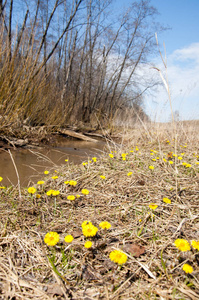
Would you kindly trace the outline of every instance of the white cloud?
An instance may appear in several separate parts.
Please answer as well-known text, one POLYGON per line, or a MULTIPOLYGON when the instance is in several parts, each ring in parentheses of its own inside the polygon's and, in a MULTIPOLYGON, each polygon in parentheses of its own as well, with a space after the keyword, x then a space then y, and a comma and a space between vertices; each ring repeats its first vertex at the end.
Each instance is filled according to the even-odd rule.
MULTIPOLYGON (((195 43, 183 48, 175 50, 171 55, 167 57, 167 70, 168 76, 169 86, 171 93, 171 98, 172 102, 173 110, 178 110, 182 119, 199 119, 199 43, 195 43)), ((152 116, 157 115, 164 121, 168 121, 170 114, 170 108, 168 100, 168 95, 164 87, 159 87, 156 98, 158 99, 156 105, 151 101, 146 99, 146 103, 148 103, 148 109, 152 116)), ((160 58, 155 62, 156 67, 163 71, 161 73, 165 75, 165 70, 160 58)))
POLYGON ((199 63, 199 43, 194 43, 184 48, 175 50, 170 56, 170 59, 174 61, 183 61, 183 62, 187 60, 193 60, 199 63))

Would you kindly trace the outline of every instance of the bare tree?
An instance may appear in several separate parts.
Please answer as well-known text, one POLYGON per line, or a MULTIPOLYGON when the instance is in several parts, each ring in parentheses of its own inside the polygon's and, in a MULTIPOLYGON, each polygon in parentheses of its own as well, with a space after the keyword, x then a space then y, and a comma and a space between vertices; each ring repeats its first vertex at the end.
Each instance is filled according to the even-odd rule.
POLYGON ((0 101, 1 109, 6 116, 7 120, 15 115, 22 120, 29 120, 29 124, 67 124, 80 121, 90 123, 97 113, 98 120, 110 120, 121 111, 133 106, 146 90, 153 86, 154 82, 148 82, 141 87, 137 72, 147 60, 147 56, 154 48, 153 33, 157 29, 152 21, 157 11, 150 4, 150 0, 135 0, 128 9, 119 15, 111 15, 112 5, 112 0, 32 0, 28 1, 24 0, 0 0, 1 47, 0 56, 0 101), (16 8, 19 12, 20 20, 16 20, 16 8))

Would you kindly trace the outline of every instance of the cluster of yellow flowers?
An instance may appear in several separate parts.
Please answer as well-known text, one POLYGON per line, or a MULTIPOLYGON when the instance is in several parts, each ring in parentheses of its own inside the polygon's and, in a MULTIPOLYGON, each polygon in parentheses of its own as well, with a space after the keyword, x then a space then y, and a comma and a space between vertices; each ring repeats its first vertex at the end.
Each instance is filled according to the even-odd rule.
MULTIPOLYGON (((199 241, 192 240, 191 242, 191 247, 190 245, 188 241, 184 239, 176 239, 174 243, 174 244, 179 250, 183 252, 190 251, 192 246, 193 248, 199 251, 199 241)), ((183 270, 187 273, 192 273, 193 271, 193 267, 188 264, 184 264, 183 266, 183 270)))
MULTIPOLYGON (((44 242, 49 246, 54 246, 59 242, 60 238, 58 233, 56 232, 49 232, 45 235, 44 240, 44 242)), ((71 243, 73 240, 74 239, 72 235, 66 235, 64 239, 66 243, 71 243)))
MULTIPOLYGON (((95 237, 98 231, 98 228, 92 224, 92 222, 88 220, 85 220, 82 224, 82 232, 85 237, 95 237)), ((109 256, 110 260, 120 265, 126 263, 127 259, 127 255, 123 252, 120 250, 115 250, 111 252, 109 256)), ((49 246, 54 246, 59 242, 60 238, 59 234, 56 232, 49 232, 45 235, 44 240, 44 242, 49 246)), ((99 224, 100 228, 107 230, 111 228, 111 224, 107 221, 104 221, 99 224)), ((74 239, 72 235, 69 235, 65 236, 64 241, 67 243, 71 243, 74 239)), ((84 247, 88 249, 92 247, 93 243, 89 240, 84 243, 84 247)))
MULTIPOLYGON (((85 220, 82 224, 82 233, 84 237, 92 240, 92 238, 97 236, 98 228, 94 225, 89 220, 85 220)), ((190 246, 189 242, 183 239, 177 239, 174 244, 181 252, 190 251, 191 246, 199 251, 199 241, 192 241, 190 246)), ((181 153, 181 157, 172 152, 168 153, 164 153, 165 158, 162 158, 164 162, 171 165, 174 163, 173 158, 176 157, 176 162, 178 158, 178 164, 184 165, 186 168, 190 168, 192 165, 185 162, 181 163, 184 153, 181 153)), ((126 263, 127 259, 127 255, 120 250, 113 250, 109 256, 110 260, 120 265, 126 263)), ((60 238, 58 233, 54 232, 50 232, 45 235, 44 242, 49 246, 54 246, 59 242, 60 238)), ((107 230, 111 228, 111 223, 104 221, 99 224, 100 229, 107 230)), ((193 268, 188 264, 184 264, 182 268, 186 273, 193 273, 193 268)), ((157 156, 158 151, 152 149, 150 155, 153 156, 152 161, 156 162, 155 161, 161 158, 157 156)), ((87 239, 84 244, 84 247, 88 249, 92 247, 95 240, 93 238, 93 242, 87 239)), ((54 196, 59 195, 60 191, 50 190, 45 193, 49 196, 54 196)), ((63 239, 67 243, 71 243, 74 239, 72 235, 68 235, 63 239)), ((70 186, 77 186, 77 181, 73 180, 63 182, 70 186)), ((97 157, 93 157, 91 161, 81 163, 85 166, 97 161, 97 157)), ((67 199, 72 201, 81 196, 79 195, 68 195, 67 199)), ((149 206, 150 209, 154 210, 159 206, 155 203, 150 203, 149 206)), ((28 193, 32 194, 36 193, 36 189, 33 187, 28 188, 28 193)), ((171 200, 165 196, 162 201, 167 204, 171 204, 171 200)), ((84 196, 89 195, 89 190, 85 189, 82 189, 81 192, 84 196)), ((122 153, 119 159, 126 160, 128 153, 122 153)), ((111 159, 115 158, 113 150, 110 154, 108 154, 111 159)), ((154 165, 149 165, 147 169, 154 170, 155 162, 154 165)), ((98 176, 102 179, 106 180, 106 174, 98 176)), ((128 172, 126 176, 131 176, 134 172, 128 172)), ((57 179, 59 176, 52 176, 51 179, 57 179)), ((44 181, 38 181, 37 184, 44 184, 44 181)), ((139 151, 139 149, 136 145, 135 151, 139 151)), ((48 174, 50 171, 44 171, 44 174, 48 174)), ((168 141, 166 142, 169 144, 171 143, 168 141)), ((132 149, 130 152, 134 152, 132 149)), ((0 176, 0 181, 2 180, 0 176)))
MULTIPOLYGON (((60 192, 59 190, 55 190, 51 189, 46 192, 47 197, 48 196, 57 196, 61 193, 60 192)), ((70 181, 65 181, 64 183, 69 185, 71 186, 75 186, 77 185, 77 181, 73 180, 68 180, 70 181)), ((68 194, 67 199, 72 201, 76 199, 76 198, 80 198, 80 195, 77 194, 76 196, 74 195, 69 195, 68 194)), ((28 193, 33 195, 34 194, 36 193, 37 189, 34 187, 29 187, 28 189, 28 193)), ((81 192, 83 195, 87 195, 89 194, 89 190, 87 189, 82 189, 81 192)), ((42 185, 46 182, 42 180, 41 180, 37 182, 38 185, 42 185)), ((53 176, 50 178, 55 179, 59 178, 57 177, 59 176, 53 176)), ((49 171, 46 170, 45 172, 44 170, 44 174, 49 174, 49 171)), ((105 176, 101 176, 102 179, 105 179, 105 176)), ((2 176, 1 178, 0 176, 0 181, 3 180, 2 176)), ((38 195, 40 196, 36 198, 40 198, 41 196, 42 195, 38 195)), ((95 162, 96 160, 96 158, 92 158, 94 159, 95 162)), ((57 172, 56 169, 55 172, 57 172)))
POLYGON ((46 192, 47 197, 48 196, 57 196, 61 193, 57 190, 54 190, 52 189, 46 192))

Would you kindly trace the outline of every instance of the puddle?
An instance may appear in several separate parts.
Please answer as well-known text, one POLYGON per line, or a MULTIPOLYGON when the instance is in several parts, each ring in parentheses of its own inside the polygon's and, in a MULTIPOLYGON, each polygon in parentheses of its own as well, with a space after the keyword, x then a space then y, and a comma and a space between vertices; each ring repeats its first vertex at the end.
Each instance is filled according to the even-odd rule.
MULTIPOLYGON (((97 142, 97 143, 81 141, 69 141, 63 137, 59 137, 57 141, 57 146, 53 148, 45 147, 39 150, 36 149, 32 150, 26 149, 20 148, 22 149, 11 150, 12 155, 19 174, 20 182, 21 186, 27 186, 30 182, 34 183, 41 179, 43 171, 47 169, 47 170, 52 168, 56 169, 56 167, 61 165, 66 164, 65 159, 67 159, 75 164, 79 164, 86 161, 94 156, 99 156, 102 152, 106 150, 106 142, 102 141, 97 142)), ((8 152, 2 150, 0 153, 0 177, 3 177, 3 180, 0 184, 2 186, 16 185, 18 181, 13 163, 11 158, 8 152)))

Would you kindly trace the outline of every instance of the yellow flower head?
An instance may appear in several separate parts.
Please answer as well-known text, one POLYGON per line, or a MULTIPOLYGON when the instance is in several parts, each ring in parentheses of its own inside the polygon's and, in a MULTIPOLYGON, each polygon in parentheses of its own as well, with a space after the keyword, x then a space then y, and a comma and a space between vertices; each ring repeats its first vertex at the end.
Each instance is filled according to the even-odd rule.
POLYGON ((69 181, 64 181, 65 184, 69 184, 69 181))
POLYGON ((36 188, 32 187, 29 187, 28 189, 28 193, 33 194, 36 192, 36 188))
POLYGON ((122 153, 121 155, 124 159, 125 158, 127 154, 126 153, 122 153))
POLYGON ((60 194, 61 193, 57 190, 52 190, 52 191, 51 195, 54 196, 56 196, 60 194))
POLYGON ((105 221, 102 222, 98 225, 103 229, 107 229, 111 228, 111 224, 109 222, 105 221))
POLYGON ((73 240, 74 239, 72 235, 67 235, 67 237, 66 235, 64 239, 66 243, 71 243, 73 240))
POLYGON ((66 162, 68 162, 68 159, 65 159, 66 162))
POLYGON ((68 195, 67 198, 69 200, 75 200, 75 196, 73 195, 68 195))
POLYGON ((109 156, 110 158, 114 158, 114 155, 110 153, 109 156))
POLYGON ((173 164, 174 162, 170 160, 169 159, 169 164, 173 164))
POLYGON ((92 246, 92 242, 90 241, 86 241, 84 245, 85 248, 91 248, 92 246))
POLYGON ((89 163, 86 162, 83 162, 82 165, 85 166, 89 163))
POLYGON ((164 157, 163 160, 165 163, 167 161, 164 157))
POLYGON ((154 210, 159 206, 153 203, 152 202, 149 206, 149 208, 152 208, 150 209, 154 210))
POLYGON ((53 191, 52 189, 46 192, 47 197, 48 196, 51 196, 53 191))
POLYGON ((6 189, 6 187, 5 186, 1 186, 0 189, 6 189))
POLYGON ((128 171, 127 176, 131 176, 133 173, 134 172, 129 172, 128 171))
POLYGON ((91 224, 89 224, 82 227, 83 236, 84 235, 86 237, 91 237, 95 236, 98 230, 98 228, 91 224))
POLYGON ((59 178, 57 177, 59 176, 53 176, 50 178, 55 179, 59 178))
POLYGON ((149 169, 153 170, 154 168, 155 167, 151 165, 150 164, 149 169))
POLYGON ((49 174, 49 171, 45 170, 44 173, 45 175, 49 174))
POLYGON ((199 252, 199 241, 197 241, 193 240, 191 243, 191 244, 193 248, 198 250, 199 252))
POLYGON ((38 181, 37 184, 40 185, 44 184, 44 181, 38 181))
POLYGON ((187 163, 185 167, 188 168, 192 167, 190 166, 192 165, 187 163))
POLYGON ((97 159, 98 158, 94 157, 92 159, 95 163, 97 159))
POLYGON ((126 263, 127 259, 127 255, 121 251, 119 250, 115 250, 111 252, 109 256, 110 260, 118 264, 122 264, 126 263))
POLYGON ((168 203, 166 204, 171 204, 171 200, 170 199, 165 197, 164 199, 163 197, 163 202, 168 203))
POLYGON ((40 193, 39 195, 38 193, 36 196, 37 199, 40 199, 41 197, 40 193))
POLYGON ((181 251, 186 252, 184 251, 188 251, 190 250, 190 246, 187 240, 183 239, 176 239, 174 243, 177 248, 181 251))
POLYGON ((69 183, 69 185, 74 186, 78 185, 77 184, 77 182, 73 180, 70 180, 69 183))
POLYGON ((107 178, 103 175, 100 175, 101 178, 105 180, 107 178))
POLYGON ((82 226, 81 224, 82 228, 83 228, 83 227, 88 225, 92 225, 92 222, 87 220, 85 220, 84 222, 83 220, 82 226))
POLYGON ((193 272, 193 268, 188 264, 184 264, 182 268, 185 273, 192 273, 193 272))
POLYGON ((89 193, 90 192, 86 189, 82 189, 81 193, 85 195, 88 195, 89 193))
POLYGON ((0 176, 0 183, 3 179, 2 176, 1 178, 0 176))
POLYGON ((59 234, 55 232, 50 232, 46 234, 44 240, 44 241, 48 246, 52 246, 56 245, 59 241, 59 234))
POLYGON ((80 198, 81 197, 78 193, 76 196, 76 198, 80 198))
POLYGON ((180 156, 178 156, 178 160, 182 160, 182 157, 180 156))

